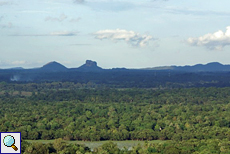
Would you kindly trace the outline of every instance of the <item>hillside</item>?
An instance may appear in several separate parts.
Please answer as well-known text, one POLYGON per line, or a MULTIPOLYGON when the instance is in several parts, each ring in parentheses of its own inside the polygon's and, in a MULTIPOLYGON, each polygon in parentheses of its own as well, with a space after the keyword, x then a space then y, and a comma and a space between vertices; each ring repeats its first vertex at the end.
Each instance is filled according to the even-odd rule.
POLYGON ((46 64, 42 67, 41 66, 40 70, 47 71, 56 72, 60 71, 64 71, 68 70, 65 66, 57 62, 53 61, 54 62, 50 62, 46 64))

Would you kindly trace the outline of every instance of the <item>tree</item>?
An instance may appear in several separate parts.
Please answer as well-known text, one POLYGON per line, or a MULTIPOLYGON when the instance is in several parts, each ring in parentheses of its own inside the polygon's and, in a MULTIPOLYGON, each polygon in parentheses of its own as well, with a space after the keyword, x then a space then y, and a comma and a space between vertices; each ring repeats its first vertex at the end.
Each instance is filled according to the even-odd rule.
POLYGON ((34 142, 36 143, 31 143, 25 150, 24 154, 49 154, 49 149, 46 144, 40 143, 38 143, 34 142))
POLYGON ((66 144, 63 140, 62 138, 59 138, 54 140, 53 147, 58 151, 56 152, 60 152, 61 151, 65 148, 66 144))
POLYGON ((102 146, 98 148, 97 152, 99 153, 103 153, 107 152, 107 154, 119 154, 120 151, 116 144, 112 142, 109 142, 102 145, 102 146))

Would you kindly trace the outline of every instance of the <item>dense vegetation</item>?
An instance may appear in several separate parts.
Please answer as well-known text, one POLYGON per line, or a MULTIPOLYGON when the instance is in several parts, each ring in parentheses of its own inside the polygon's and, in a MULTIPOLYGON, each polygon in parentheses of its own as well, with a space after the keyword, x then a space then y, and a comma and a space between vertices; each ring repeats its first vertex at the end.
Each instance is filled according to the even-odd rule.
POLYGON ((46 154, 50 153, 57 154, 55 153, 64 154, 191 154, 189 153, 198 154, 209 154, 213 153, 224 154, 230 154, 230 142, 225 140, 213 139, 203 140, 191 139, 193 140, 183 141, 177 142, 173 141, 165 143, 151 143, 145 142, 145 144, 141 146, 140 144, 129 149, 126 148, 120 149, 113 142, 109 142, 104 144, 103 145, 93 149, 93 151, 86 147, 82 145, 76 144, 68 144, 61 139, 56 139, 53 144, 51 143, 47 144, 39 143, 41 142, 30 143, 23 141, 22 144, 22 153, 27 154, 46 154))
MULTIPOLYGON (((138 146, 136 150, 130 150, 129 152, 140 151, 139 153, 146 153, 146 149, 149 153, 168 151, 177 151, 191 153, 197 151, 204 153, 211 150, 217 153, 224 152, 228 153, 230 142, 230 103, 230 88, 213 88, 215 87, 205 88, 173 89, 123 89, 82 89, 71 83, 51 83, 37 84, 33 83, 25 84, 13 84, 1 83, 0 100, 0 132, 12 131, 21 132, 23 140, 27 139, 36 140, 41 139, 45 140, 50 139, 79 140, 88 141, 111 140, 171 140, 164 144, 148 144, 144 147, 138 146)), ((54 152, 58 152, 54 145, 45 145, 25 142, 26 147, 31 149, 42 146, 54 152)), ((116 149, 116 145, 109 145, 121 153, 128 153, 127 150, 116 149)), ((75 153, 80 145, 64 145, 68 148, 75 148, 75 153)), ((88 154, 92 152, 88 148, 88 154)))

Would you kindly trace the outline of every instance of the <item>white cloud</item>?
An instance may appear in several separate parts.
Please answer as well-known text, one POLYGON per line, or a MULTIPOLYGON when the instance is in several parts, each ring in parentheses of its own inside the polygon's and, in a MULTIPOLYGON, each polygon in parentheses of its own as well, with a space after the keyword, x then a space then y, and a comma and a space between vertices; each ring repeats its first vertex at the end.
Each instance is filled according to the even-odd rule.
POLYGON ((212 34, 210 33, 200 37, 196 38, 192 38, 192 37, 187 39, 187 41, 190 45, 197 46, 204 46, 208 48, 208 49, 215 50, 222 50, 224 46, 230 45, 230 26, 229 26, 227 27, 226 28, 226 32, 224 32, 220 30, 212 34))
POLYGON ((65 14, 61 14, 59 17, 52 17, 48 16, 50 17, 46 17, 45 21, 56 21, 61 22, 65 20, 66 18, 67 20, 67 16, 65 14))
POLYGON ((61 31, 59 32, 53 32, 49 35, 54 36, 73 36, 77 35, 77 32, 71 32, 65 31, 61 31))
POLYGON ((149 41, 153 40, 153 37, 149 35, 142 35, 133 31, 121 30, 122 29, 117 29, 115 30, 101 30, 94 33, 96 39, 108 39, 116 41, 123 40, 127 42, 127 43, 132 45, 135 46, 143 47, 147 45, 149 41))

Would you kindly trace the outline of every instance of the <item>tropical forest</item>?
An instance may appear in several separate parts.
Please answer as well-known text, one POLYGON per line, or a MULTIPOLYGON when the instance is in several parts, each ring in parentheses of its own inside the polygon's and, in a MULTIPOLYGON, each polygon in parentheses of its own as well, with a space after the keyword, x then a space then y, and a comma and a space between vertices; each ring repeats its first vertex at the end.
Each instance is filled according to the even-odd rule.
POLYGON ((101 88, 92 88, 79 86, 79 83, 65 82, 30 83, 0 82, 0 102, 1 106, 0 111, 0 132, 21 132, 22 142, 22 153, 29 154, 49 153, 78 154, 89 153, 108 154, 143 154, 160 153, 164 154, 201 153, 230 153, 230 87, 204 87, 182 88, 111 88, 107 87, 101 88), (90 143, 94 144, 103 143, 91 148, 83 143, 90 143), (123 147, 118 145, 119 142, 123 143, 123 147), (133 143, 127 147, 126 143, 133 143))

